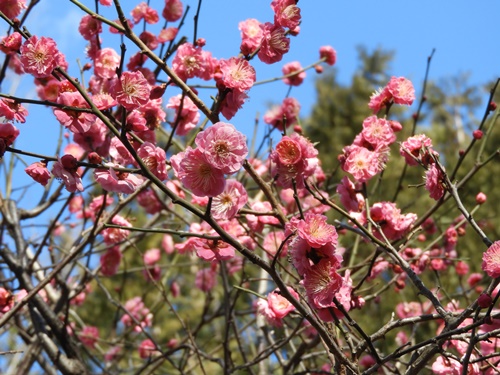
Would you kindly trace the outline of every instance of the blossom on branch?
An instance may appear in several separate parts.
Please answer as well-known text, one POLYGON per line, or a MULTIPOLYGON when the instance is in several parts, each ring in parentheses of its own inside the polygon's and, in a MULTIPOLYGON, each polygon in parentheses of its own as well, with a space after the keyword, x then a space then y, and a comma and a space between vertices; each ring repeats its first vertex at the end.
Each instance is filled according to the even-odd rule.
POLYGON ((21 54, 20 58, 24 71, 31 74, 37 78, 42 78, 50 76, 54 69, 58 66, 65 67, 66 64, 63 55, 58 50, 55 42, 52 38, 44 37, 38 38, 35 34, 24 42, 20 50, 21 54))
POLYGON ((486 272, 490 277, 495 278, 500 277, 500 241, 495 241, 483 254, 482 261, 483 259, 482 266, 482 270, 486 272))

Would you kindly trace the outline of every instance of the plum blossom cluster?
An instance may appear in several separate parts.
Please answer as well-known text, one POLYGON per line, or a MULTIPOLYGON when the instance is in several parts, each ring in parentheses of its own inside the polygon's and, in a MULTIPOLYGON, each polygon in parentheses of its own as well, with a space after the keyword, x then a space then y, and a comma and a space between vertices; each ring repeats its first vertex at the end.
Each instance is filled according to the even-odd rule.
POLYGON ((368 105, 373 111, 373 113, 377 113, 383 108, 389 107, 392 103, 404 105, 411 105, 415 99, 415 91, 412 82, 404 77, 394 77, 394 75, 386 86, 373 94, 368 105))
POLYGON ((189 147, 184 151, 175 155, 171 159, 172 167, 177 177, 183 184, 188 189, 195 195, 201 197, 214 197, 222 193, 224 190, 226 182, 225 175, 234 174, 240 170, 248 153, 246 142, 246 137, 241 133, 231 124, 219 122, 204 130, 197 134, 195 141, 197 147, 193 149, 189 147))

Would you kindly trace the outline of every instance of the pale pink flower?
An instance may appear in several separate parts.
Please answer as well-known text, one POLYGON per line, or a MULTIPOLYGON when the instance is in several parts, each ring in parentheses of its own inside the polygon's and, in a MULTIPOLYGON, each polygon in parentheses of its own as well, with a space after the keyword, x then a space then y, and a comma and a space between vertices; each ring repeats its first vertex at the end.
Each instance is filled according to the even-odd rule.
POLYGON ((270 125, 276 128, 281 131, 297 124, 300 110, 301 107, 299 102, 295 98, 289 97, 285 98, 280 106, 275 106, 268 111, 266 113, 263 118, 265 123, 270 125))
POLYGON ((175 251, 173 238, 172 236, 168 234, 164 234, 164 235, 162 239, 161 245, 166 254, 171 254, 175 251))
POLYGON ((261 23, 256 19, 248 19, 239 23, 238 27, 241 32, 241 36, 242 40, 240 48, 242 55, 248 55, 254 52, 260 46, 263 36, 263 32, 261 26, 260 28, 261 23))
MULTIPOLYGON (((103 237, 106 244, 117 244, 125 240, 129 236, 130 231, 122 228, 106 228, 100 233, 103 237)), ((131 223, 119 215, 115 215, 111 220, 111 224, 117 225, 121 227, 132 227, 131 223)))
POLYGON ((6 147, 10 147, 14 142, 17 137, 19 136, 20 132, 15 126, 10 123, 0 123, 0 156, 1 158, 4 154, 5 150, 6 147))
POLYGON ((133 110, 148 103, 150 94, 150 85, 144 76, 140 71, 132 72, 126 71, 121 74, 120 80, 116 82, 115 89, 115 96, 118 103, 128 110, 133 110))
POLYGON ((363 147, 352 145, 344 148, 344 154, 340 156, 342 169, 346 172, 351 174, 357 182, 366 182, 382 171, 383 167, 380 162, 380 154, 375 151, 371 151, 363 147))
POLYGON ((177 154, 171 157, 172 166, 177 176, 186 188, 191 190, 193 194, 202 197, 206 196, 213 197, 217 196, 224 190, 225 184, 224 172, 214 166, 207 159, 204 153, 199 149, 191 149, 189 146, 185 151, 177 154))
POLYGON ((184 136, 190 131, 195 128, 199 121, 200 117, 199 111, 197 106, 193 103, 191 99, 185 96, 184 97, 180 94, 170 98, 166 107, 166 108, 174 110, 174 117, 172 121, 169 121, 170 125, 175 128, 175 132, 177 135, 184 136), (182 101, 182 110, 181 107, 181 99, 182 101))
POLYGON ((245 91, 250 89, 253 85, 256 79, 256 75, 255 70, 246 59, 233 57, 228 60, 222 59, 221 58, 219 67, 221 74, 219 82, 226 87, 231 89, 235 89, 239 91, 245 91))
MULTIPOLYGON (((274 312, 276 319, 282 319, 290 313, 290 312, 295 310, 295 307, 284 297, 280 294, 278 288, 276 290, 268 294, 267 299, 270 309, 274 312)), ((288 290, 292 295, 295 299, 299 300, 299 296, 292 287, 287 287, 288 290)))
POLYGON ((106 191, 126 194, 130 194, 134 192, 137 188, 143 182, 142 178, 134 174, 120 171, 115 171, 114 167, 119 167, 119 165, 109 165, 109 168, 105 169, 101 168, 94 169, 94 178, 101 186, 106 191))
POLYGON ((120 57, 118 53, 112 48, 101 48, 96 54, 94 61, 94 71, 95 75, 101 78, 106 79, 111 79, 116 76, 116 72, 120 64, 120 57))
POLYGON ((394 132, 393 127, 389 121, 383 118, 379 118, 374 115, 367 118, 363 121, 363 128, 361 134, 362 138, 372 146, 374 150, 380 151, 387 147, 396 141, 396 136, 394 132))
POLYGON ((105 253, 101 255, 100 259, 101 273, 104 276, 112 276, 116 274, 118 270, 122 258, 122 254, 118 246, 114 246, 109 248, 105 253))
POLYGON ((23 66, 24 71, 31 74, 37 78, 42 78, 50 76, 53 70, 59 65, 63 65, 64 58, 58 50, 55 42, 52 38, 44 37, 38 38, 35 34, 24 42, 20 49, 21 55, 20 59, 23 66))
POLYGON ((388 91, 387 87, 382 88, 384 89, 380 89, 376 91, 371 95, 370 100, 368 106, 371 110, 372 108, 373 113, 378 113, 381 109, 385 107, 389 104, 392 103, 392 96, 390 92, 388 91))
POLYGON ((109 157, 110 141, 111 141, 108 128, 106 126, 99 118, 95 118, 95 121, 91 125, 88 131, 84 132, 77 132, 73 134, 73 139, 75 143, 82 151, 82 156, 85 151, 89 152, 96 152, 99 156, 104 157, 109 157))
POLYGON ((15 18, 20 14, 22 10, 27 8, 26 4, 26 0, 3 0, 0 4, 0 11, 5 14, 7 18, 11 19, 11 20, 15 18))
POLYGON ((413 85, 411 81, 403 77, 396 77, 392 76, 387 86, 387 90, 391 93, 394 103, 398 104, 407 105, 411 105, 415 99, 415 91, 413 85))
MULTIPOLYGON (((65 185, 66 190, 73 193, 77 191, 82 191, 84 190, 81 178, 77 170, 77 167, 70 168, 66 168, 61 161, 62 157, 58 162, 54 162, 52 170, 52 174, 65 185)), ((67 156, 72 156, 70 155, 64 155, 67 156)), ((76 164, 76 158, 75 161, 76 164)))
POLYGON ((79 334, 78 336, 83 345, 87 346, 89 348, 94 349, 97 342, 99 338, 99 331, 97 327, 93 326, 85 326, 79 334))
POLYGON ((337 240, 338 236, 335 227, 326 222, 327 218, 323 215, 313 214, 308 212, 304 215, 304 219, 299 220, 296 226, 298 236, 304 239, 312 247, 317 248, 325 245, 330 242, 333 246, 337 246, 337 240))
POLYGON ((425 175, 425 189, 429 191, 430 195, 434 200, 438 200, 442 198, 445 192, 444 177, 443 173, 440 168, 437 167, 436 164, 431 164, 425 175))
POLYGON ((85 40, 89 41, 94 38, 98 37, 98 34, 102 32, 102 22, 96 18, 88 14, 83 16, 80 22, 78 30, 85 40))
POLYGON ((482 266, 482 270, 486 272, 490 277, 495 278, 500 277, 500 241, 495 241, 483 254, 482 261, 483 259, 482 266))
POLYGON ((274 18, 274 23, 277 25, 288 28, 292 30, 299 26, 301 19, 300 8, 296 5, 298 1, 294 0, 272 0, 271 7, 275 13, 274 18))
POLYGON ((203 131, 199 132, 196 137, 195 142, 201 152, 203 152, 207 160, 211 165, 220 170, 225 174, 230 174, 235 173, 240 170, 248 153, 246 142, 246 136, 239 132, 232 124, 220 122, 217 122, 203 131))
MULTIPOLYGON (((390 240, 395 240, 399 239, 410 230, 413 224, 417 219, 417 215, 412 213, 404 214, 397 208, 395 203, 389 202, 376 202, 370 209, 371 219, 380 226, 381 229, 385 236, 390 240)), ((358 218, 363 225, 366 221, 366 211, 363 211, 361 216, 358 218)), ((379 238, 381 238, 380 233, 374 227, 374 235, 379 238)))
POLYGON ((195 286, 205 293, 211 290, 216 286, 217 282, 217 274, 214 269, 210 268, 204 268, 197 271, 195 279, 195 286))
POLYGON ((412 302, 402 302, 396 305, 396 313, 399 318, 402 319, 419 316, 423 314, 422 304, 420 302, 416 302, 410 301, 412 302))
POLYGON ((37 182, 41 184, 42 186, 46 186, 50 177, 50 173, 47 168, 45 162, 36 162, 25 168, 25 172, 37 182))
POLYGON ((305 271, 304 276, 304 285, 308 299, 313 306, 317 308, 323 308, 330 307, 336 294, 342 285, 342 277, 337 272, 336 263, 330 259, 323 259, 318 262, 305 271))
POLYGON ((235 254, 235 249, 231 246, 225 242, 221 240, 206 240, 201 238, 197 238, 193 241, 193 245, 199 258, 208 261, 216 261, 227 260, 233 258, 235 254))
POLYGON ((159 179, 163 181, 167 178, 166 157, 165 151, 161 148, 156 146, 149 142, 144 142, 137 151, 138 156, 140 157, 148 169, 159 179))
MULTIPOLYGON (((104 361, 107 362, 112 362, 116 360, 122 349, 121 346, 112 346, 104 355, 104 361)), ((102 3, 102 0, 99 1, 102 3)))
POLYGON ((104 6, 111 6, 112 4, 112 0, 99 0, 99 3, 104 6))
MULTIPOLYGON (((89 131, 92 125, 96 120, 96 116, 90 113, 86 112, 67 110, 54 107, 53 111, 56 118, 62 125, 74 133, 84 133, 89 131)), ((57 99, 57 103, 66 106, 80 108, 89 108, 88 104, 79 92, 61 92, 57 99)))
POLYGON ((152 320, 153 316, 148 308, 144 304, 141 297, 134 297, 126 302, 124 306, 128 313, 122 316, 121 321, 125 326, 133 326, 135 332, 142 332, 141 326, 143 329, 152 325, 152 320), (140 325, 136 325, 136 324, 132 317, 137 321, 138 321, 140 325))
POLYGON ((162 15, 166 20, 170 22, 174 22, 180 19, 183 13, 183 5, 181 1, 179 0, 165 0, 165 6, 162 12, 162 15))
POLYGON ((121 165, 128 165, 134 163, 134 159, 122 142, 118 137, 113 137, 110 142, 109 154, 115 163, 121 165))
POLYGON ((262 202, 258 201, 251 204, 251 210, 261 213, 269 213, 269 215, 255 215, 249 214, 245 215, 247 220, 247 224, 252 231, 260 233, 264 229, 264 225, 280 225, 279 220, 273 216, 273 210, 270 202, 266 201, 262 202))
POLYGON ((153 248, 146 251, 143 256, 143 260, 145 265, 150 266, 155 264, 160 261, 161 257, 161 253, 159 248, 153 248))
POLYGON ((462 374, 462 366, 459 361, 453 358, 449 357, 445 358, 442 356, 438 356, 435 361, 432 365, 432 372, 437 375, 458 375, 462 374))
POLYGON ((28 112, 24 106, 20 103, 11 99, 3 98, 0 101, 0 116, 4 117, 8 120, 13 120, 17 121, 21 123, 25 123, 28 112))
POLYGON ((298 61, 294 61, 286 64, 282 67, 282 71, 283 75, 288 75, 293 74, 290 76, 283 79, 284 83, 291 86, 298 86, 303 83, 306 76, 306 72, 304 71, 294 74, 293 73, 300 71, 302 67, 298 61))
POLYGON ((69 212, 74 213, 75 213, 79 212, 83 210, 84 202, 84 200, 82 196, 81 195, 77 195, 72 197, 69 202, 68 207, 69 212))
POLYGON ((263 31, 263 36, 259 52, 258 53, 258 57, 263 63, 271 64, 282 60, 284 54, 288 52, 290 47, 290 39, 286 36, 284 28, 278 25, 274 25, 268 22, 260 26, 263 31))
POLYGON ((212 216, 216 219, 223 219, 228 220, 234 217, 237 213, 248 201, 248 195, 243 185, 235 179, 228 179, 224 190, 222 193, 213 198, 211 209, 212 216))
POLYGON ((331 66, 335 64, 337 57, 336 51, 330 46, 323 46, 319 48, 320 58, 324 58, 326 63, 331 66))
POLYGON ((282 230, 275 230, 268 233, 264 238, 263 244, 263 248, 270 256, 275 256, 280 248, 281 246, 281 251, 279 255, 281 257, 287 256, 288 252, 288 245, 284 242, 286 238, 282 230))
POLYGON ((174 40, 178 33, 178 28, 174 27, 169 27, 161 30, 157 38, 158 42, 160 43, 164 43, 169 42, 174 40))

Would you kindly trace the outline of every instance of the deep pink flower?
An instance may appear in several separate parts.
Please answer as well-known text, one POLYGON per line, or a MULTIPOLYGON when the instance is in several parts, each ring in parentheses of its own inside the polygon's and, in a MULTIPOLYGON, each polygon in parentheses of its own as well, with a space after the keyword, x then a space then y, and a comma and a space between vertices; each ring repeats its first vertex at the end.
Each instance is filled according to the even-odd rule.
POLYGON ((143 329, 152 325, 152 320, 153 316, 149 309, 145 306, 143 301, 142 301, 141 297, 134 297, 126 302, 124 305, 125 309, 130 313, 130 315, 127 313, 120 319, 123 324, 127 326, 133 326, 135 332, 142 332, 141 326, 143 329), (130 317, 133 316, 140 324, 140 326, 136 325, 135 321, 130 317))
POLYGON ((382 150, 390 145, 396 141, 396 136, 393 127, 389 121, 383 118, 379 118, 374 115, 367 118, 363 121, 363 128, 361 134, 362 138, 372 146, 374 150, 378 151, 382 150))
MULTIPOLYGON (((84 133, 89 131, 92 125, 96 120, 96 116, 90 113, 70 110, 66 110, 54 107, 53 111, 56 118, 62 125, 74 133, 84 133)), ((88 104, 79 92, 74 92, 68 91, 60 93, 57 99, 57 103, 66 106, 81 108, 89 108, 88 104)))
POLYGON ((220 107, 220 111, 224 117, 228 120, 232 118, 243 105, 248 96, 245 92, 237 90, 232 90, 226 94, 222 102, 220 107))
MULTIPOLYGON (((395 203, 389 202, 376 202, 370 209, 370 214, 373 221, 378 224, 386 237, 390 240, 395 240, 399 239, 410 230, 413 224, 417 219, 417 215, 413 213, 402 214, 400 209, 398 209, 395 203)), ((361 216, 358 218, 363 225, 366 221, 366 211, 363 211, 361 216)), ((374 229, 374 235, 379 238, 381 238, 378 230, 374 229)))
POLYGON ((210 53, 203 51, 200 47, 195 47, 190 43, 184 43, 178 47, 177 52, 172 61, 172 69, 181 79, 185 81, 190 78, 197 77, 207 80, 213 76, 214 62, 210 53))
POLYGON ((181 1, 179 0, 165 0, 165 6, 162 12, 162 15, 166 20, 170 22, 174 22, 180 19, 183 13, 183 5, 181 1))
POLYGON ((500 277, 500 241, 495 241, 483 254, 482 270, 486 272, 490 277, 495 278, 500 277))
POLYGON ((103 189, 110 192, 129 194, 133 193, 137 188, 143 182, 142 178, 130 173, 118 171, 114 171, 113 167, 119 167, 119 165, 109 165, 109 168, 106 169, 100 168, 95 169, 94 173, 94 177, 96 181, 100 184, 103 189))
POLYGON ((282 60, 284 54, 289 51, 290 43, 290 39, 286 36, 284 28, 278 25, 274 25, 268 22, 261 26, 263 32, 263 36, 259 52, 258 53, 258 57, 263 63, 271 64, 282 60))
POLYGON ((161 148, 156 146, 149 142, 144 142, 137 151, 138 156, 140 157, 148 169, 157 177, 162 181, 167 178, 166 157, 165 151, 161 148))
MULTIPOLYGON (((129 236, 130 231, 122 228, 106 228, 100 233, 103 237, 106 244, 117 244, 125 240, 129 236)), ((119 215, 115 215, 111 220, 111 224, 117 225, 121 227, 132 227, 131 223, 119 215)))
MULTIPOLYGON (((306 76, 306 72, 302 71, 302 72, 295 74, 283 79, 283 82, 288 85, 293 86, 298 86, 303 83, 304 80, 306 76)), ((282 68, 282 71, 283 75, 289 75, 295 72, 302 70, 302 65, 301 67, 300 62, 296 61, 285 64, 282 68)))
POLYGON ((78 30, 85 40, 89 41, 97 36, 102 32, 102 22, 88 14, 83 16, 80 22, 78 30))
POLYGON ((89 348, 94 349, 97 342, 99 338, 99 331, 97 327, 93 326, 85 326, 79 334, 78 336, 83 345, 87 346, 89 348))
POLYGON ((178 28, 174 27, 169 27, 161 30, 157 38, 158 42, 161 43, 165 43, 174 40, 178 33, 178 28))
POLYGON ((174 117, 172 121, 169 121, 170 125, 175 128, 175 134, 182 136, 186 135, 189 131, 195 128, 199 121, 200 117, 199 111, 197 106, 193 103, 191 99, 185 96, 184 97, 180 94, 170 98, 166 107, 174 111, 174 117), (181 104, 181 98, 182 100, 182 110, 180 110, 181 104))
POLYGON ((26 0, 3 0, 0 4, 0 11, 5 14, 7 18, 11 19, 11 20, 15 18, 20 14, 22 10, 27 8, 26 4, 26 0))
POLYGON ((299 26, 301 19, 300 8, 296 5, 298 1, 294 0, 272 0, 271 7, 275 13, 274 18, 274 23, 277 25, 288 28, 292 30, 299 26))
POLYGON ((243 185, 235 179, 227 179, 224 191, 220 194, 213 198, 212 204, 211 209, 212 207, 211 213, 214 218, 228 220, 234 217, 237 213, 248 201, 248 195, 243 185))
POLYGON ((305 272, 304 277, 304 285, 308 299, 313 306, 317 308, 323 308, 330 307, 336 294, 342 285, 342 277, 337 272, 336 263, 329 259, 322 259, 319 263, 314 265, 305 272))
POLYGON ((205 268, 201 269, 196 273, 195 282, 195 286, 205 293, 211 290, 216 286, 217 282, 217 274, 214 269, 210 268, 205 268))
POLYGON ((430 166, 425 175, 425 189, 429 191, 430 195, 434 200, 438 200, 442 198, 445 192, 444 181, 444 176, 442 171, 437 167, 435 163, 430 166))
MULTIPOLYGON (((71 168, 65 168, 60 159, 59 161, 53 163, 52 174, 59 180, 64 183, 66 190, 73 193, 77 191, 77 190, 82 191, 84 190, 81 178, 77 170, 77 167, 71 168)), ((69 156, 68 154, 64 156, 69 156)), ((75 161, 76 164, 76 158, 75 161)))
POLYGON ((402 302, 396 305, 396 313, 399 318, 402 319, 419 316, 423 314, 422 304, 419 302, 415 302, 411 301, 413 302, 402 302))
POLYGON ((11 99, 6 98, 2 98, 0 101, 0 116, 4 117, 8 120, 13 120, 17 121, 21 123, 25 123, 28 112, 22 104, 15 101, 11 99))
POLYGON ((151 189, 143 189, 137 196, 137 201, 139 205, 145 209, 146 213, 151 214, 155 214, 161 211, 165 207, 159 200, 155 192, 151 189))
POLYGON ((331 46, 323 46, 319 48, 320 58, 325 58, 325 62, 329 65, 334 65, 337 59, 336 52, 331 46))
POLYGON ((5 53, 11 55, 16 54, 19 50, 22 44, 23 40, 21 34, 18 32, 14 32, 9 35, 1 38, 0 41, 0 50, 5 53))
MULTIPOLYGON (((329 259, 335 268, 339 268, 342 261, 342 256, 336 252, 335 245, 333 242, 328 242, 323 246, 313 248, 308 244, 306 240, 299 236, 297 236, 290 242, 288 251, 291 257, 292 263, 300 276, 302 276, 316 263, 323 259, 329 259)), ((285 232, 285 236, 290 235, 289 228, 285 232)))
POLYGON ((432 160, 431 154, 437 154, 432 148, 432 140, 423 134, 419 134, 414 136, 410 137, 405 141, 401 143, 400 154, 404 157, 407 164, 411 166, 417 166, 419 161, 425 165, 428 165, 432 160))
POLYGON ((14 297, 11 292, 2 287, 0 287, 0 313, 5 313, 9 311, 14 305, 15 299, 14 301, 14 297))
POLYGON ((275 106, 268 111, 263 117, 265 123, 270 125, 276 128, 281 131, 297 124, 300 110, 301 107, 299 102, 295 98, 289 97, 285 98, 280 106, 275 106))
POLYGON ((156 346, 153 341, 149 339, 144 339, 140 344, 138 349, 139 355, 140 358, 144 359, 149 358, 155 355, 159 355, 161 354, 156 347, 156 346))
POLYGON ((245 159, 248 153, 246 142, 246 136, 240 132, 232 125, 228 123, 218 122, 210 127, 199 133, 196 137, 195 142, 199 150, 204 154, 207 161, 215 168, 219 169, 225 174, 230 174, 235 173, 240 170, 245 159))
POLYGON ((263 36, 263 32, 261 26, 260 28, 261 23, 256 19, 249 19, 240 22, 238 27, 241 32, 241 36, 242 40, 240 48, 242 55, 248 55, 254 52, 260 46, 263 36))
POLYGON ((177 154, 171 157, 172 166, 178 177, 186 188, 190 189, 193 194, 202 197, 206 196, 215 197, 223 192, 225 185, 224 173, 219 169, 213 166, 207 159, 204 153, 199 148, 192 150, 189 146, 185 151, 177 154))
POLYGON ((219 82, 228 88, 235 89, 239 91, 245 91, 250 89, 253 85, 256 79, 256 75, 255 70, 246 59, 233 57, 228 60, 222 59, 221 58, 219 68, 220 66, 221 77, 219 82))
POLYGON ((130 111, 138 108, 148 103, 150 95, 150 86, 143 74, 139 71, 132 72, 126 71, 120 76, 120 80, 116 82, 115 91, 116 100, 126 109, 130 111))
POLYGON ((112 276, 116 274, 118 270, 122 258, 122 254, 118 246, 114 246, 109 248, 105 253, 101 255, 100 260, 100 264, 101 268, 100 271, 103 276, 112 276))
POLYGON ((364 200, 363 196, 356 188, 355 184, 345 175, 337 186, 336 192, 340 195, 340 201, 344 207, 348 211, 359 212, 364 206, 364 200))
POLYGON ((21 47, 21 61, 24 71, 31 74, 37 78, 42 78, 50 76, 53 70, 59 65, 63 65, 64 58, 57 49, 56 43, 53 39, 46 37, 41 37, 40 39, 34 35, 25 41, 21 47))
POLYGON ((116 76, 116 72, 120 64, 120 57, 118 53, 112 48, 101 48, 96 54, 94 61, 94 71, 95 75, 101 78, 107 79, 111 79, 116 76))
MULTIPOLYGON (((282 319, 286 316, 292 311, 296 308, 284 297, 280 293, 278 288, 267 295, 267 300, 261 299, 257 300, 257 312, 264 317, 269 324, 275 327, 281 327, 283 324, 282 319)), ((294 298, 298 300, 299 296, 291 287, 287 287, 288 291, 291 293, 294 298)))
POLYGON ((51 176, 46 166, 46 163, 42 162, 36 162, 28 166, 25 170, 25 172, 37 182, 41 184, 42 186, 46 186, 51 176))
POLYGON ((143 18, 146 23, 150 24, 154 24, 158 22, 159 18, 158 14, 156 10, 148 6, 147 2, 140 2, 136 7, 132 9, 131 14, 135 24, 138 24, 143 18))
POLYGON ((338 236, 335 227, 326 222, 327 218, 323 215, 314 214, 310 213, 306 213, 303 220, 299 220, 297 224, 297 234, 307 242, 310 246, 315 248, 323 246, 330 242, 334 246, 336 246, 338 236))

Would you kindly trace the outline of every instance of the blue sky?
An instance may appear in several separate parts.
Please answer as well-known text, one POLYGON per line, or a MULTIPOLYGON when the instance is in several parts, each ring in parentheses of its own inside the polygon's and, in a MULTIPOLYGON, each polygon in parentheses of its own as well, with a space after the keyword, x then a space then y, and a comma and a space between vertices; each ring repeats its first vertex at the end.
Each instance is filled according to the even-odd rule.
MULTIPOLYGON (((378 47, 396 51, 390 73, 397 76, 405 76, 413 81, 418 93, 425 72, 426 60, 434 47, 436 49, 430 73, 430 80, 470 72, 470 83, 480 85, 500 77, 500 59, 497 16, 500 12, 500 2, 491 0, 472 3, 467 1, 370 1, 300 0, 299 5, 302 12, 301 34, 292 39, 290 51, 281 62, 269 66, 258 61, 252 62, 257 72, 257 81, 281 75, 281 68, 284 63, 299 60, 304 67, 318 59, 318 48, 323 45, 332 45, 339 55, 336 66, 341 83, 347 83, 358 66, 356 46, 363 45, 372 50, 378 47)), ((262 22, 272 22, 273 16, 269 0, 203 0, 197 36, 206 38, 206 47, 216 58, 228 58, 239 53, 240 36, 237 23, 248 18, 256 18, 262 22)), ((84 55, 85 42, 78 33, 77 26, 83 12, 65 0, 41 1, 30 16, 26 25, 33 34, 53 37, 57 42, 59 47, 67 56, 73 76, 77 74, 77 58, 83 64, 87 61, 84 55)), ((21 135, 17 147, 53 155, 59 132, 59 125, 48 109, 29 106, 30 116, 26 124, 20 124, 21 135)), ((279 81, 253 88, 249 94, 250 98, 243 108, 230 122, 250 136, 258 113, 263 127, 262 117, 270 103, 279 103, 286 95, 288 87, 279 81)), ((302 106, 301 116, 307 117, 315 101, 314 81, 318 75, 311 70, 302 86, 293 88, 291 95, 299 100, 302 106)), ((35 97, 31 77, 25 75, 19 80, 13 79, 3 85, 2 91, 35 97)), ((190 0, 185 2, 191 9, 182 33, 192 39, 192 21, 198 1, 190 0)), ((105 35, 103 45, 118 48, 119 37, 105 35)), ((151 0, 151 6, 163 7, 163 0, 151 0)), ((122 1, 126 10, 139 1, 122 1)), ((165 101, 177 92, 167 90, 165 101)), ((205 99, 214 92, 205 90, 202 94, 205 99)), ((95 1, 85 0, 86 5, 92 6, 95 1)), ((110 18, 117 18, 107 9, 110 18)), ((2 24, 0 31, 6 30, 2 24)))

